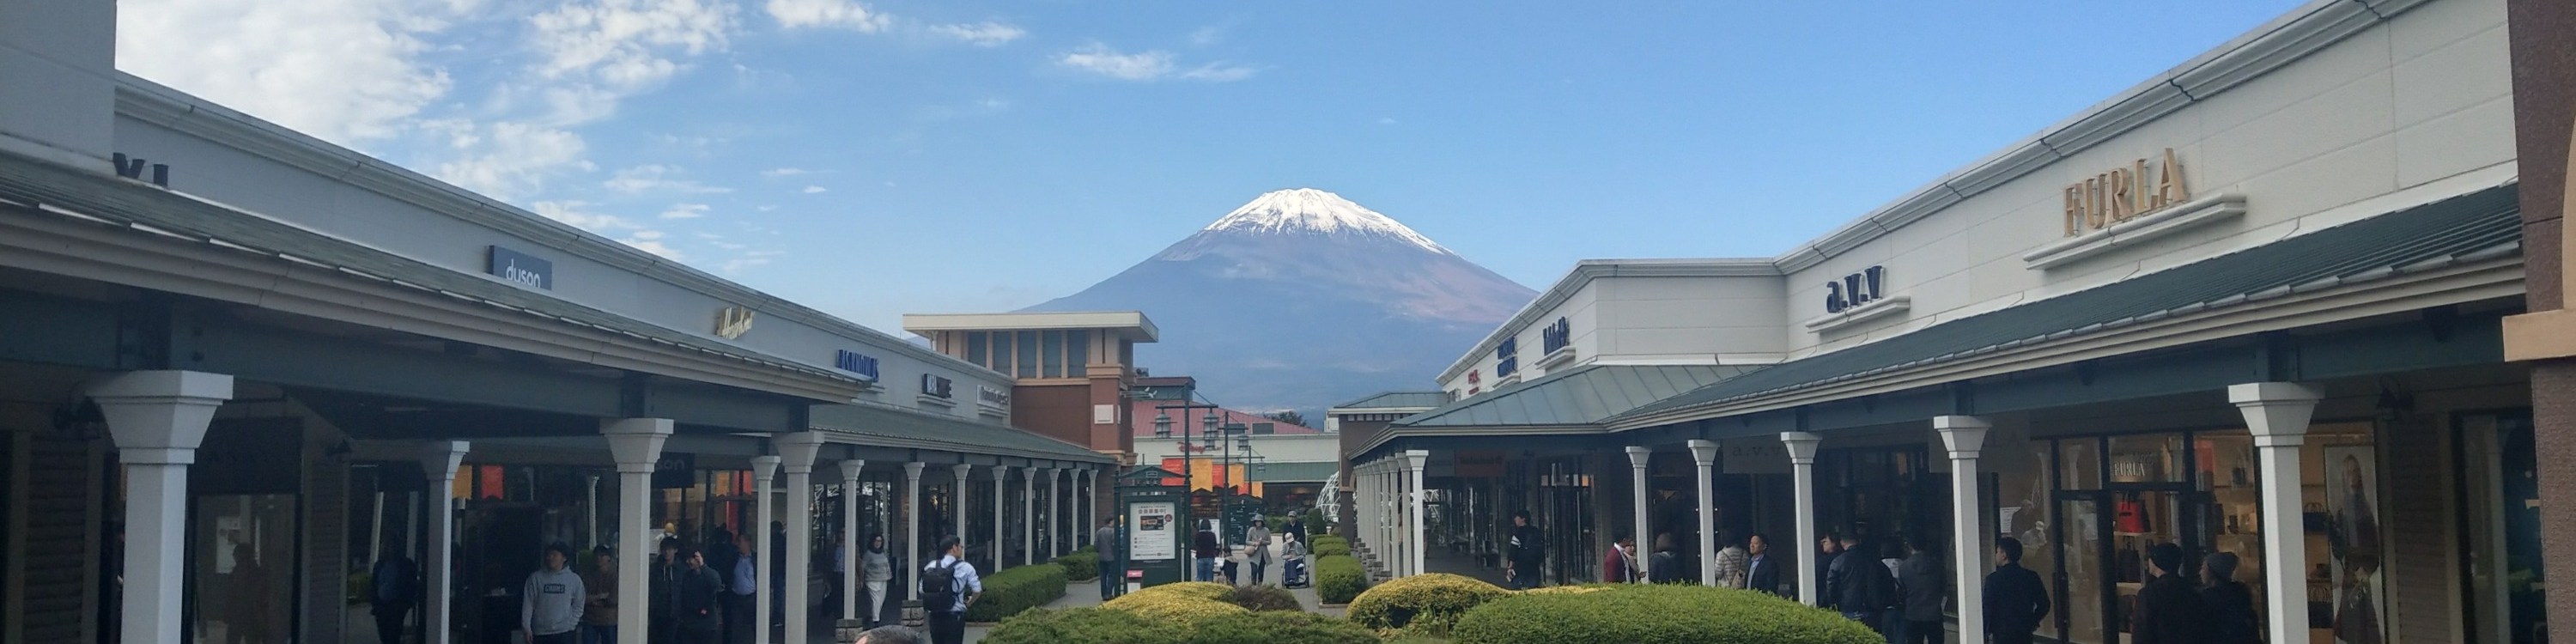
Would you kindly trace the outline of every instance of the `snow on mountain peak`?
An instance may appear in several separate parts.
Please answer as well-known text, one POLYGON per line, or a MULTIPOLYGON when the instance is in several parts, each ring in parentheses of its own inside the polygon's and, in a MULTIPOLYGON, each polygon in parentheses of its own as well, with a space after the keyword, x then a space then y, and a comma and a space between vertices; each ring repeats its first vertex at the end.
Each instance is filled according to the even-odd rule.
POLYGON ((1299 188, 1263 194, 1206 227, 1204 231, 1238 231, 1262 233, 1312 232, 1329 234, 1346 231, 1394 238, 1443 254, 1455 254, 1397 221, 1330 192, 1311 188, 1299 188))

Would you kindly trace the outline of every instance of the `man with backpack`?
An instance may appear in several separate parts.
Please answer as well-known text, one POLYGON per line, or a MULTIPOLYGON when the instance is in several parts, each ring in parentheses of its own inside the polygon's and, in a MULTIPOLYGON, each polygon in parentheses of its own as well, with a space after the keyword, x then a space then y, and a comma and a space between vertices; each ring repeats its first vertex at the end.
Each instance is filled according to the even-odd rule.
POLYGON ((950 535, 939 542, 940 557, 925 566, 920 577, 920 595, 922 604, 928 612, 929 629, 934 644, 964 644, 965 611, 983 592, 976 569, 962 559, 964 552, 961 539, 950 535))
POLYGON ((386 644, 399 644, 403 641, 408 614, 417 603, 421 583, 419 566, 405 555, 400 541, 388 540, 384 554, 373 567, 371 575, 372 586, 370 602, 380 641, 386 644))
POLYGON ((1513 512, 1511 520, 1514 526, 1508 534, 1508 548, 1505 566, 1510 587, 1515 590, 1535 588, 1540 585, 1540 575, 1545 559, 1545 543, 1540 529, 1531 525, 1531 515, 1527 510, 1513 512))

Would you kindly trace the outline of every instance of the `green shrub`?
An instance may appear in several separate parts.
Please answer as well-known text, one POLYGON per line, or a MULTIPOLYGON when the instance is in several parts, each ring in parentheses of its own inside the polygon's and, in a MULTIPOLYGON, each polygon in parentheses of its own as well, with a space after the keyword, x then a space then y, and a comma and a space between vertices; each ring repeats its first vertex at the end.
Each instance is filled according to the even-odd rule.
POLYGON ((1188 631, 1181 627, 1156 621, 1130 612, 1096 607, 1065 609, 1041 609, 1020 614, 1002 622, 979 641, 989 644, 1186 644, 1188 631))
POLYGON ((1266 517, 1266 524, 1269 532, 1275 535, 1284 532, 1287 522, 1287 518, 1283 516, 1273 516, 1271 517, 1266 517))
POLYGON ((1304 526, 1309 533, 1308 537, 1320 537, 1328 534, 1330 529, 1323 513, 1320 508, 1310 508, 1304 515, 1304 526))
POLYGON ((1352 554, 1351 546, 1348 540, 1335 536, 1326 535, 1315 537, 1311 545, 1312 553, 1317 556, 1329 556, 1342 555, 1346 556, 1352 554))
POLYGON ((1379 640, 1372 632, 1347 621, 1304 612, 1255 612, 1246 614, 1233 614, 1216 617, 1198 623, 1191 631, 1186 644, 1376 644, 1379 640))
POLYGON ((1350 602, 1348 614, 1351 620, 1361 626, 1373 629, 1401 629, 1416 634, 1443 635, 1464 613, 1488 601, 1510 595, 1511 591, 1474 578, 1444 573, 1430 573, 1397 578, 1369 589, 1350 602))
POLYGON ((1101 572, 1098 554, 1087 552, 1078 552, 1055 558, 1052 562, 1064 569, 1066 577, 1069 581, 1087 581, 1096 579, 1101 572))
POLYGON ((1328 604, 1347 604, 1368 589, 1368 578, 1359 561, 1347 554, 1319 557, 1314 566, 1315 584, 1321 602, 1328 604))
POLYGON ((1584 592, 1520 593, 1486 602, 1459 618, 1450 634, 1456 644, 1499 644, 1540 641, 1564 644, 1672 644, 1717 642, 1756 642, 1780 644, 1868 644, 1885 641, 1882 636, 1837 614, 1759 592, 1695 586, 1625 584, 1584 592))
POLYGON ((996 622, 1024 611, 1043 606, 1063 596, 1068 583, 1064 567, 1055 565, 1032 565, 1012 568, 981 578, 984 593, 968 609, 966 619, 972 622, 996 622))
POLYGON ((1219 600, 1256 612, 1273 611, 1302 611, 1303 607, 1293 594, 1286 590, 1275 586, 1262 585, 1234 588, 1219 600))

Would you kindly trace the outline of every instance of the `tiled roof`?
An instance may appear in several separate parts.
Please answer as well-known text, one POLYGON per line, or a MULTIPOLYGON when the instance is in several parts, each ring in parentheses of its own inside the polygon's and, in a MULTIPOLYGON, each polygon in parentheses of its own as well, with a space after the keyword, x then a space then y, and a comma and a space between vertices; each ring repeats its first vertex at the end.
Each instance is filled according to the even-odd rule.
POLYGON ((1571 426, 1596 424, 1621 413, 1707 385, 1743 375, 1757 367, 1705 365, 1590 365, 1555 373, 1445 405, 1395 422, 1395 428, 1571 426))
POLYGON ((951 416, 885 407, 862 405, 815 405, 810 412, 810 424, 814 429, 857 435, 878 440, 865 443, 973 454, 986 454, 1098 462, 1108 462, 1110 457, 1083 447, 1020 429, 951 416))
POLYGON ((1332 409, 1382 409, 1405 408, 1433 408, 1450 403, 1448 393, 1441 391, 1397 391, 1378 393, 1355 401, 1334 405, 1332 409))

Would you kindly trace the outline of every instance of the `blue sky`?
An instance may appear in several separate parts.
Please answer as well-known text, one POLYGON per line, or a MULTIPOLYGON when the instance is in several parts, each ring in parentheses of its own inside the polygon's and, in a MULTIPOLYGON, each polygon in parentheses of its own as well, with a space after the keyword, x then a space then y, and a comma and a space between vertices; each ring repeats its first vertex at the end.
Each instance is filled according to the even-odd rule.
POLYGON ((1391 216, 1506 276, 1539 289, 1583 257, 1771 256, 2301 5, 2287 0, 2174 0, 2156 3, 1978 2, 1263 3, 746 0, 122 0, 119 67, 889 332, 901 313, 1008 310, 1070 293, 1123 269, 1268 189, 1323 187, 1391 216))

